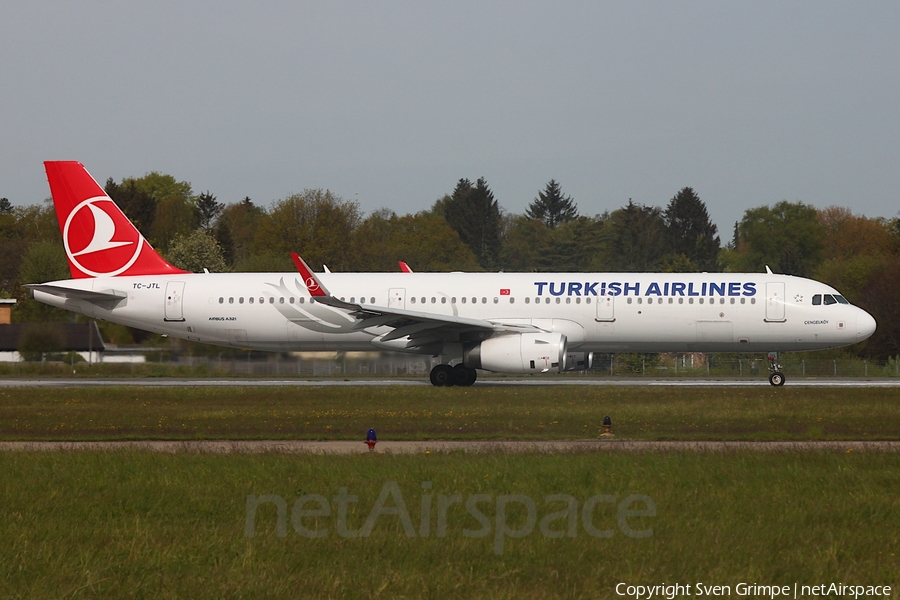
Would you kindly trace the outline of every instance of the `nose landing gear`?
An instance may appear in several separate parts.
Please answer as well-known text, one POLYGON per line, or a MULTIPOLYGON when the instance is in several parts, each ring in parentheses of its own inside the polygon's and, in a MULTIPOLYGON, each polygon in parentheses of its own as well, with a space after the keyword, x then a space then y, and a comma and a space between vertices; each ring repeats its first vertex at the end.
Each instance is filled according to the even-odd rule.
POLYGON ((777 352, 770 352, 768 355, 770 376, 769 374, 769 383, 773 386, 779 387, 784 385, 785 381, 785 377, 781 370, 782 366, 777 363, 777 352))

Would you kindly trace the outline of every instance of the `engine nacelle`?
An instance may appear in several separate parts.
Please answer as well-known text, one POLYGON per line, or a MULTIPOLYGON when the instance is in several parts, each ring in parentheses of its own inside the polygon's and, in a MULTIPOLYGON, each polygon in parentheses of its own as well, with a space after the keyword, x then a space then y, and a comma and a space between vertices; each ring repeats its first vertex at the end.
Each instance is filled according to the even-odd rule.
POLYGON ((590 370, 592 366, 593 356, 592 352, 566 352, 565 371, 585 371, 590 370))
POLYGON ((566 336, 559 333, 526 333, 500 335, 483 341, 464 352, 464 364, 468 367, 496 372, 516 374, 530 374, 552 372, 560 372, 566 370, 566 336))

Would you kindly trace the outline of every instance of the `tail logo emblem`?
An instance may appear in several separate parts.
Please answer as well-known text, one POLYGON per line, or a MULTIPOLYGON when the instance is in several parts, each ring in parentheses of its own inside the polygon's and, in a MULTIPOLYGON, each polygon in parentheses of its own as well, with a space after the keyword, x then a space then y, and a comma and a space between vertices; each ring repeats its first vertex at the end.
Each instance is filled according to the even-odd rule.
MULTIPOLYGON (((69 214, 64 225, 63 238, 66 253, 69 259, 76 267, 89 276, 115 276, 125 271, 135 263, 139 256, 144 242, 143 237, 130 225, 117 227, 116 218, 121 214, 107 196, 97 196, 82 201, 69 214), (114 213, 107 212, 106 206, 113 207, 114 213)), ((123 216, 118 220, 125 220, 123 216)))
POLYGON ((314 292, 319 290, 319 285, 314 277, 309 277, 306 281, 307 288, 310 292, 314 292))

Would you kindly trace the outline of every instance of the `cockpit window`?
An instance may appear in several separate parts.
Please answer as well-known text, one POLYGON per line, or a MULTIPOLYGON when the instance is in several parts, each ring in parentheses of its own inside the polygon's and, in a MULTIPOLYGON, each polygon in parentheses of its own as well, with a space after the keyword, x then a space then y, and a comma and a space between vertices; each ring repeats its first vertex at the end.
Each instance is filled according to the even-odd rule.
POLYGON ((830 294, 826 294, 822 297, 824 298, 824 303, 825 305, 829 305, 836 304, 837 302, 834 297, 830 294))
POLYGON ((820 294, 814 294, 812 298, 812 305, 821 305, 822 303, 822 295, 820 294))
POLYGON ((850 304, 843 296, 839 295, 834 295, 835 299, 841 304, 850 304))

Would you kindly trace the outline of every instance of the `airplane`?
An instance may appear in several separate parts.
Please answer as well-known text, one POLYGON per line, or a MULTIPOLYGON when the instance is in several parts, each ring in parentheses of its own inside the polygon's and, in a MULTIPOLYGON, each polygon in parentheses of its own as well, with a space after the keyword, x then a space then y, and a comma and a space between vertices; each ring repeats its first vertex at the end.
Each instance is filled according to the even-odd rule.
POLYGON ((778 387, 786 382, 776 353, 840 347, 864 340, 874 333, 877 324, 871 315, 850 303, 832 287, 810 279, 767 273, 420 273, 404 270, 400 273, 314 273, 299 255, 291 254, 299 273, 189 273, 167 263, 149 244, 80 162, 47 160, 45 167, 72 278, 27 286, 35 300, 88 316, 182 339, 230 347, 270 351, 349 351, 386 350, 441 357, 441 363, 433 368, 429 378, 434 386, 473 385, 478 370, 512 374, 538 374, 590 369, 594 352, 768 352, 770 384, 778 387))

